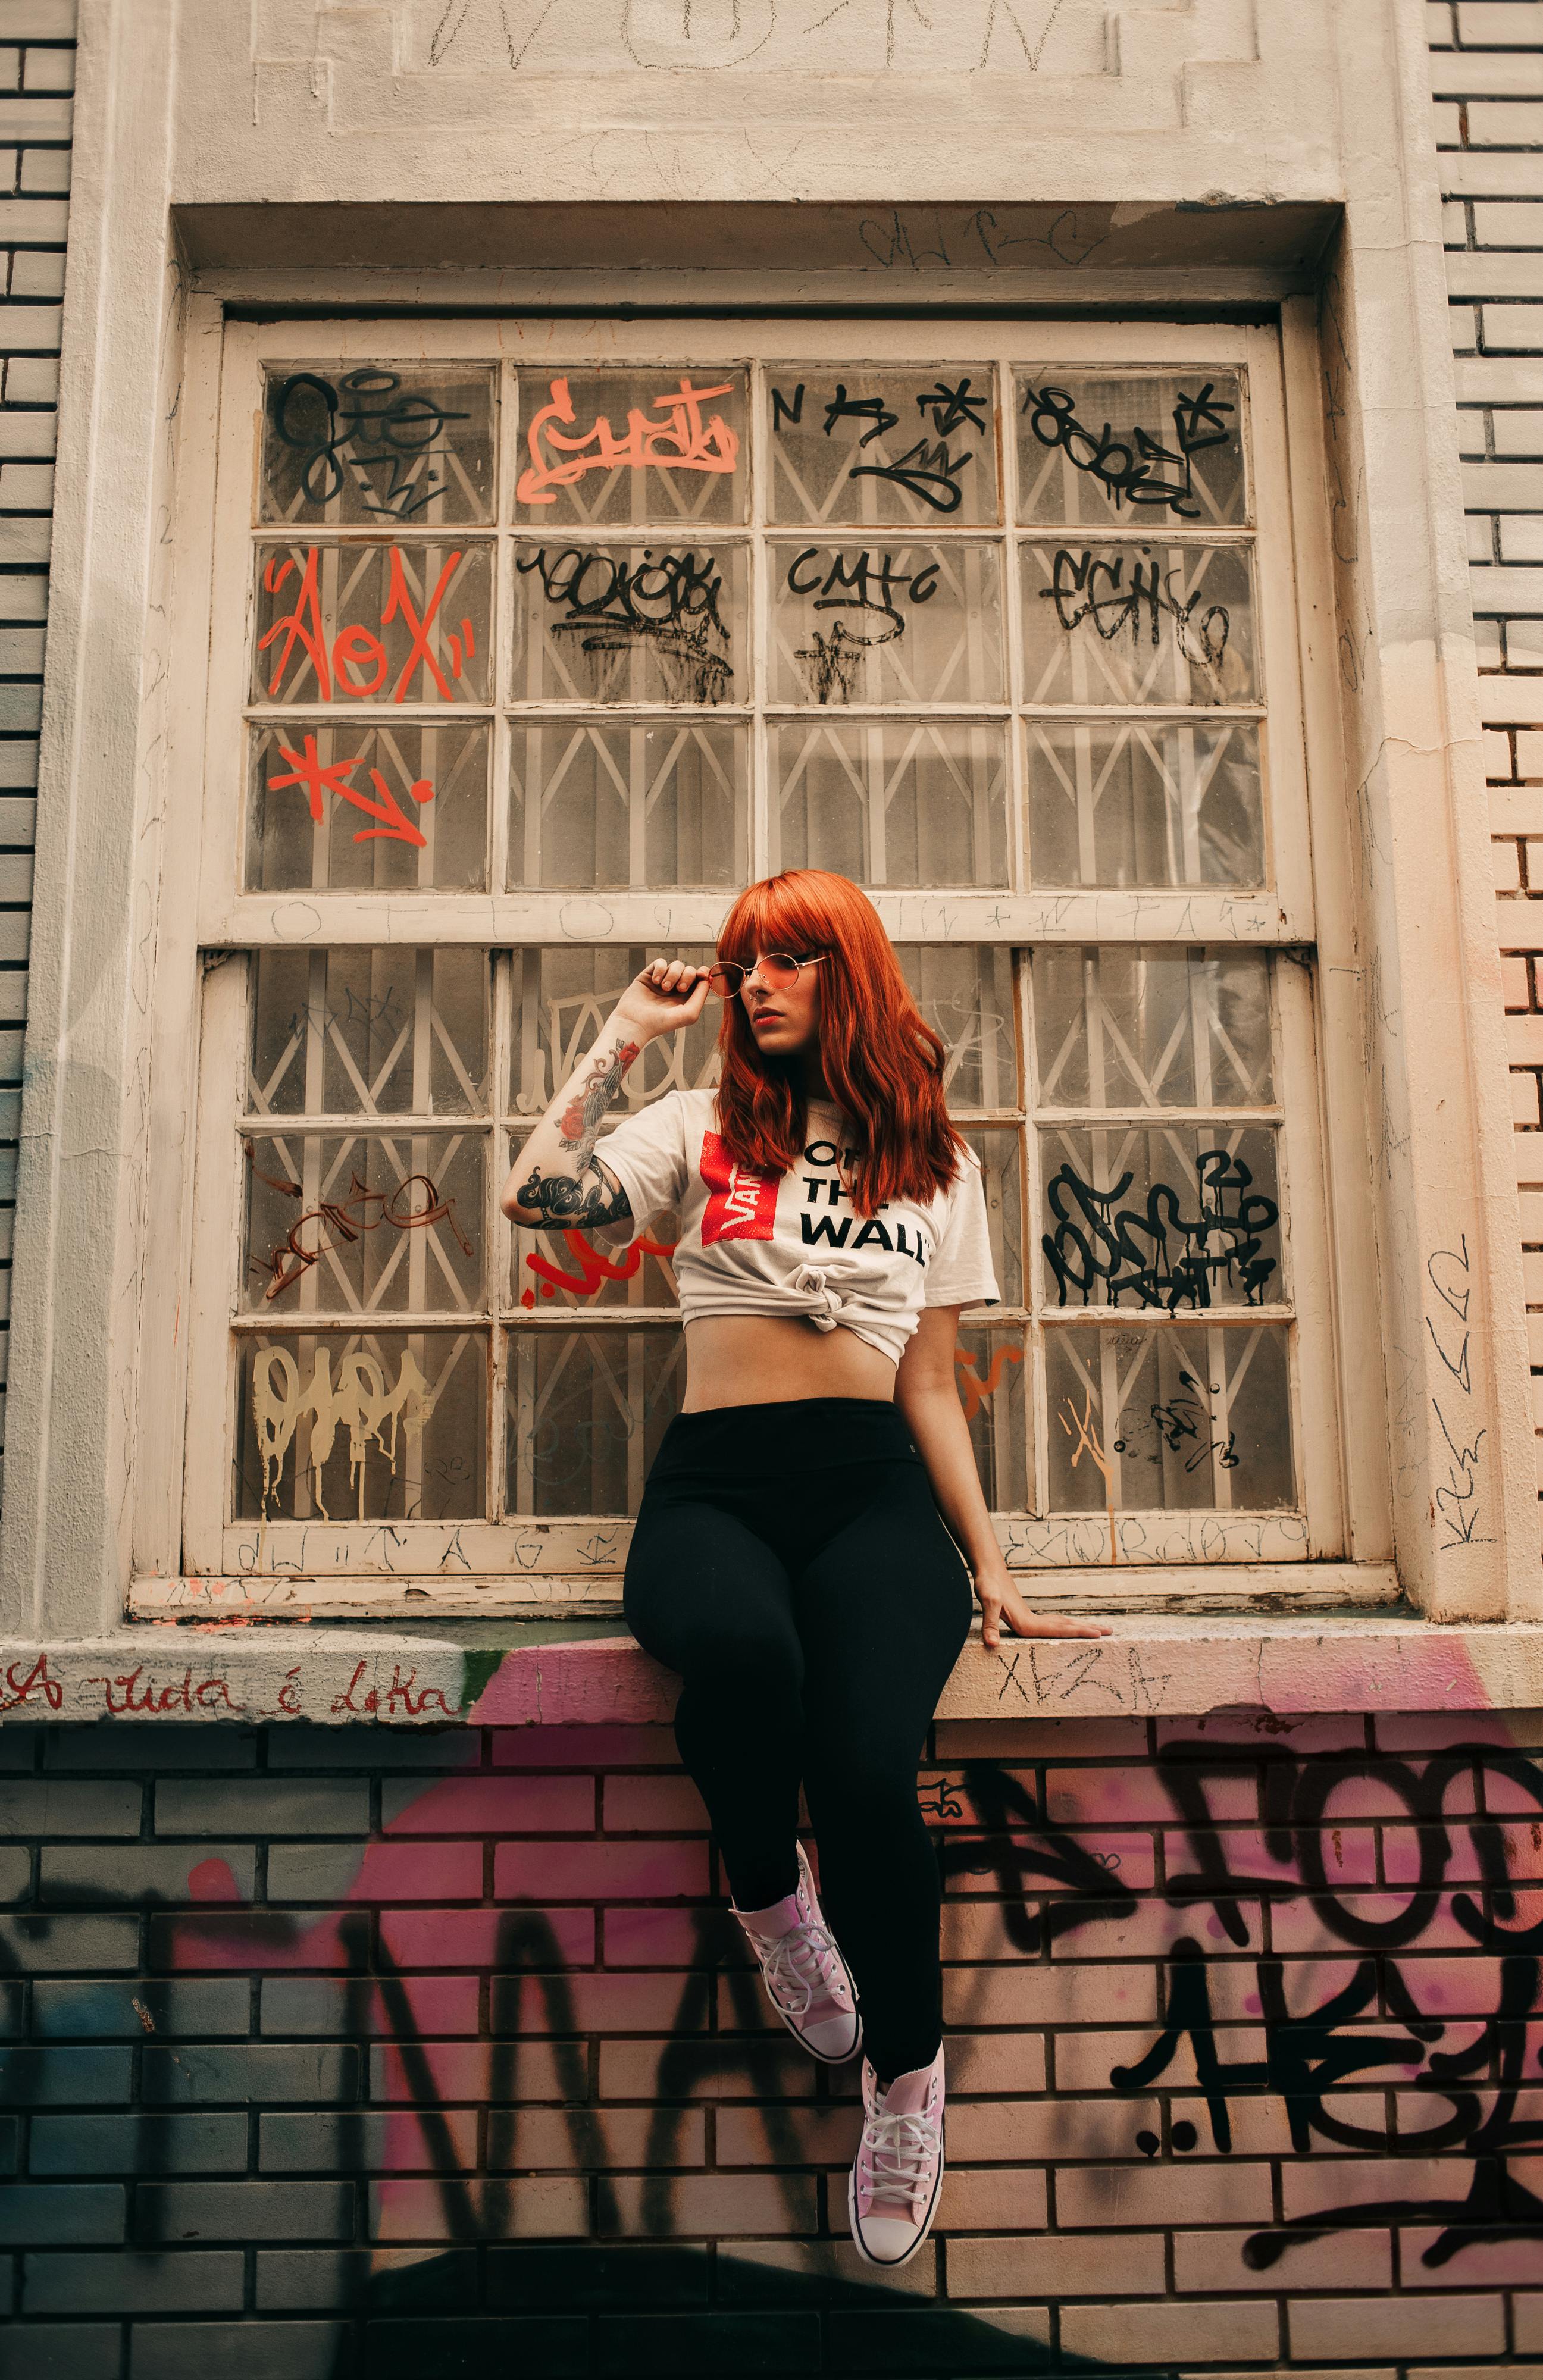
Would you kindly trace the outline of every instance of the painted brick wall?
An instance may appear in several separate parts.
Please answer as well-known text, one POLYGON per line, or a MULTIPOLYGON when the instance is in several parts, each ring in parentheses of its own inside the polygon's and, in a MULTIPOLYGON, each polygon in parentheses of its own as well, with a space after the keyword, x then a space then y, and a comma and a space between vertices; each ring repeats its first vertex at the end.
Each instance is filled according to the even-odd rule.
POLYGON ((4 1442, 4 1390, 29 940, 38 746, 48 591, 55 417, 69 178, 76 0, 0 0, 0 1448, 4 1442))
POLYGON ((857 2131, 852 2077, 820 2073, 768 2024, 737 1952, 699 1807, 662 1728, 444 1731, 8 1727, 0 1732, 0 2374, 9 2380, 434 2380, 454 2374, 960 2374, 1343 2366, 1366 2380, 1543 2365, 1543 1711, 1511 1719, 1283 1719, 944 1726, 919 1787, 945 1874, 952 2163, 936 2245, 887 2284, 857 2265, 844 2241, 843 2176, 857 2131))
POLYGON ((1427 7, 1459 398, 1475 613, 1478 633, 1500 946, 1503 954, 1535 1402, 1543 1484, 1543 6, 1538 0, 1432 0, 1427 7))

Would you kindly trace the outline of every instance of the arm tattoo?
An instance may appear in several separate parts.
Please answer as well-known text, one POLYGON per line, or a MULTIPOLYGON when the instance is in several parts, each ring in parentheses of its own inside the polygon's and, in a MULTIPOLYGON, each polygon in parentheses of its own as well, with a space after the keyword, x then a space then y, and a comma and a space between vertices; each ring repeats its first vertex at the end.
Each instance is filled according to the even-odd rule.
POLYGON ((627 1195, 604 1163, 590 1160, 577 1177, 544 1176, 535 1168, 516 1194, 517 1206, 548 1228, 595 1229, 631 1219, 632 1211, 627 1195))
POLYGON ((599 1050, 592 1053, 590 1071, 569 1100, 557 1125, 561 1146, 577 1155, 580 1172, 597 1138, 601 1125, 627 1070, 640 1053, 638 1043, 618 1040, 608 1053, 599 1050))

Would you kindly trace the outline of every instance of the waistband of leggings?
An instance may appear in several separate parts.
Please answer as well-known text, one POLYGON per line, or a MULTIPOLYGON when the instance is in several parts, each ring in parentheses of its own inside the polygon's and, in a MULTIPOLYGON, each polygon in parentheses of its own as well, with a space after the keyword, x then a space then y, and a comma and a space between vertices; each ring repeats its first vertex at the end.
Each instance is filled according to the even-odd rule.
POLYGON ((724 1407, 677 1415, 667 1427, 650 1477, 662 1478, 679 1472, 723 1471, 741 1476, 824 1469, 884 1461, 920 1461, 904 1417, 888 1400, 812 1399, 724 1407))

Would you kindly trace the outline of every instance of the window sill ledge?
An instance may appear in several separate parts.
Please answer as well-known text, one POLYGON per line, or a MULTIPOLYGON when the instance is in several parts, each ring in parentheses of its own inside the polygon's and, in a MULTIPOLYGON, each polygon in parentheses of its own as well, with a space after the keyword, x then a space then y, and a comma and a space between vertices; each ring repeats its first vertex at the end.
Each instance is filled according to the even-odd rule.
MULTIPOLYGON (((287 1721, 443 1728, 448 1724, 638 1725, 669 1720, 675 1682, 612 1621, 360 1622, 344 1626, 202 1622, 154 1629, 135 1626, 89 1640, 0 1643, 0 1723, 143 1718, 176 1722, 287 1721)), ((1116 1616, 1108 1639, 1016 1641, 989 1654, 974 1633, 944 1691, 938 1716, 957 1720, 1394 1711, 1459 1713, 1543 1707, 1543 1621, 1434 1625, 1405 1610, 1116 1616)))

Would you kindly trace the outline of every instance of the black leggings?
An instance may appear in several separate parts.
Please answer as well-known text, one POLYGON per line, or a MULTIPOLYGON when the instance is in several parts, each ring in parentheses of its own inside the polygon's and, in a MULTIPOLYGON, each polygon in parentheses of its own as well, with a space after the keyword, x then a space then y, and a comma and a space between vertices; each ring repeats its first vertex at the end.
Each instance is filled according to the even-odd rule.
POLYGON ((917 1766, 934 1707, 967 1633, 973 1600, 966 1565, 938 1512, 923 1464, 894 1406, 868 1400, 813 1400, 682 1415, 670 1426, 647 1484, 626 1573, 626 1617, 643 1647, 683 1678, 674 1728, 681 1756, 705 1800, 737 1908, 761 1909, 794 1891, 800 1783, 820 1849, 821 1902, 861 1993, 867 2051, 881 2082, 931 2062, 941 2041, 938 1870, 917 1800, 917 1766))

